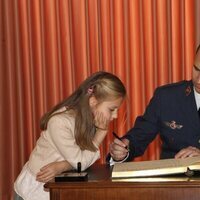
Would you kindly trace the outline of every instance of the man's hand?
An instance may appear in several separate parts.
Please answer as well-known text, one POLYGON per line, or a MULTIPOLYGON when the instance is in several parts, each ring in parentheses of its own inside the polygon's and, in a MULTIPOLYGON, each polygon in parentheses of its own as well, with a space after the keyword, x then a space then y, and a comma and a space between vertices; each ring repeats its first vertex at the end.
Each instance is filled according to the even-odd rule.
POLYGON ((175 155, 175 158, 184 158, 189 157, 200 156, 200 149, 199 149, 195 147, 189 146, 189 147, 182 149, 175 155))
POLYGON ((119 161, 124 159, 127 155, 128 151, 127 147, 129 146, 129 141, 128 139, 124 139, 120 140, 116 138, 115 138, 113 142, 113 143, 110 144, 110 152, 111 156, 115 161, 119 161))

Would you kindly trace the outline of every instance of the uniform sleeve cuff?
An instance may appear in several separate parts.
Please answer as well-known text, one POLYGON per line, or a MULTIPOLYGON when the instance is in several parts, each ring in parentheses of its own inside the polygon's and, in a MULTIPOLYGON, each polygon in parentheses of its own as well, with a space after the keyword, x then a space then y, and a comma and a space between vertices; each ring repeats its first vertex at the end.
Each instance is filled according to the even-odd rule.
POLYGON ((123 160, 117 161, 116 161, 111 157, 109 162, 110 166, 111 166, 117 163, 122 163, 128 158, 129 154, 129 151, 127 155, 123 160))

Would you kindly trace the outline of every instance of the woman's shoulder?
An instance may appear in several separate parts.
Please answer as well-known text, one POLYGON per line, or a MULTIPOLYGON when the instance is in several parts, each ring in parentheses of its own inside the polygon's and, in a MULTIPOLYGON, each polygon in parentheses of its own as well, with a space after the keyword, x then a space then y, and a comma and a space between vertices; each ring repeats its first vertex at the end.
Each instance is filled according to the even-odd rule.
POLYGON ((75 119, 75 113, 71 108, 70 110, 64 107, 60 109, 53 113, 51 117, 48 122, 48 124, 55 123, 63 124, 64 125, 69 124, 74 125, 75 119))

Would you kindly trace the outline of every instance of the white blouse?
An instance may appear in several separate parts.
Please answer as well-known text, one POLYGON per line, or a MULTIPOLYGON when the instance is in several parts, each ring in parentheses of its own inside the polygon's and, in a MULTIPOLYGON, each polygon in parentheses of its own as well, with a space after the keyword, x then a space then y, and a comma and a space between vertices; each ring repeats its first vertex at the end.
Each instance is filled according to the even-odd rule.
POLYGON ((44 183, 36 181, 36 177, 31 173, 28 167, 27 163, 26 163, 23 168, 20 174, 14 184, 14 188, 15 192, 25 200, 48 200, 50 199, 49 192, 44 190, 44 183))

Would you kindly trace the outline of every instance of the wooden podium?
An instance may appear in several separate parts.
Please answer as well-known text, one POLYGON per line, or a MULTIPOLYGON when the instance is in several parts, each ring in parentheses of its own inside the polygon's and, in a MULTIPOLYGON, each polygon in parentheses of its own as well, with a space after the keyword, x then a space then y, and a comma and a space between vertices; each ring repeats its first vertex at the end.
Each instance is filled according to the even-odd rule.
POLYGON ((44 185, 45 188, 50 190, 50 200, 143 200, 200 200, 200 177, 192 178, 188 178, 184 176, 164 178, 131 179, 127 180, 121 180, 111 179, 111 172, 112 168, 107 165, 95 165, 87 170, 88 174, 88 181, 82 182, 49 182, 44 185))

